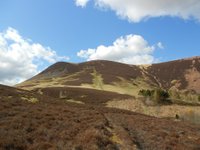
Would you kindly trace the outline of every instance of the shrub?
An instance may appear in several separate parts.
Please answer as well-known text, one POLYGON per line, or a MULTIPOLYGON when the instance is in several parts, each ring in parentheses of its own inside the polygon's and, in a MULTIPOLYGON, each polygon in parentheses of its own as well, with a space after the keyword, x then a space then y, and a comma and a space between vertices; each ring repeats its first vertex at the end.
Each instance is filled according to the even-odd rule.
POLYGON ((168 100, 169 96, 169 93, 166 91, 161 89, 157 89, 154 91, 153 100, 157 103, 162 103, 170 101, 168 100))
POLYGON ((153 92, 153 90, 147 90, 149 89, 145 90, 143 89, 139 91, 139 95, 141 95, 145 97, 151 97, 153 92))
POLYGON ((156 102, 156 103, 160 103, 169 102, 169 99, 168 99, 170 95, 169 95, 168 91, 166 91, 162 89, 150 90, 148 89, 146 90, 143 89, 139 91, 139 95, 141 95, 145 97, 150 97, 151 99, 152 100, 156 102))

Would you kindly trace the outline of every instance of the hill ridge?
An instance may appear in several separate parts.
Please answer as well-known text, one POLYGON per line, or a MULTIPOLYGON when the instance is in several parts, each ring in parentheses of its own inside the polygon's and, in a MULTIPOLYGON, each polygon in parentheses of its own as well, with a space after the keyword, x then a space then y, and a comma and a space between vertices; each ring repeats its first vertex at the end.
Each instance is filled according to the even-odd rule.
MULTIPOLYGON (((35 85, 35 87, 59 86, 63 87, 72 86, 83 87, 87 87, 91 88, 98 89, 97 85, 97 79, 101 81, 102 90, 110 90, 121 91, 121 93, 130 94, 131 90, 135 91, 134 97, 139 89, 156 88, 184 90, 190 90, 200 94, 200 56, 195 56, 195 57, 165 62, 149 65, 131 65, 112 61, 102 60, 97 60, 85 62, 77 63, 62 62, 58 62, 52 65, 37 75, 30 79, 22 83, 17 85, 17 87, 24 88, 30 87, 30 85, 35 85), (191 85, 195 82, 195 86, 191 85), (124 88, 128 88, 124 92, 124 88)), ((34 86, 31 87, 34 88, 34 86)))

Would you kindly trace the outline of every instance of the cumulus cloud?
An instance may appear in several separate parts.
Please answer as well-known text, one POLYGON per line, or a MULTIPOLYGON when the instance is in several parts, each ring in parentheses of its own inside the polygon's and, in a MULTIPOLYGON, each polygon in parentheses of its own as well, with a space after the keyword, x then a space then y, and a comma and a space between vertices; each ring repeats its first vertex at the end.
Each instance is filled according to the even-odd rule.
POLYGON ((157 48, 163 47, 162 43, 160 41, 158 44, 150 46, 148 43, 142 36, 138 35, 127 35, 127 36, 116 39, 111 46, 107 46, 101 45, 94 49, 82 50, 81 50, 77 53, 77 57, 78 56, 85 59, 89 61, 92 60, 102 59, 103 60, 109 60, 121 62, 131 64, 149 64, 155 62, 156 60, 153 55, 154 50, 157 48))
POLYGON ((39 72, 39 67, 41 63, 41 62, 46 63, 53 63, 59 60, 66 60, 69 58, 65 57, 61 57, 57 55, 55 51, 48 47, 46 47, 38 43, 33 43, 29 40, 22 37, 17 30, 12 28, 8 28, 7 30, 0 33, 0 83, 2 84, 13 85, 24 80, 29 78, 33 76, 39 72))
POLYGON ((89 1, 90 0, 75 0, 76 6, 85 7, 89 1))
POLYGON ((144 19, 154 17, 166 16, 179 17, 185 19, 196 18, 194 19, 200 20, 200 1, 198 0, 152 0, 154 1, 148 0, 93 0, 96 6, 97 6, 101 8, 107 8, 112 10, 115 11, 118 16, 125 18, 132 22, 138 22, 144 19))

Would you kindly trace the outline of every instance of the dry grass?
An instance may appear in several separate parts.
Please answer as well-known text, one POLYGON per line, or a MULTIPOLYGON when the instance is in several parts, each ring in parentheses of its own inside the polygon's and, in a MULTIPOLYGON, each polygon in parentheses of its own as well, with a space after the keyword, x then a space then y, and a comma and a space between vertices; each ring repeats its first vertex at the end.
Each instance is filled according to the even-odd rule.
POLYGON ((188 110, 183 112, 183 114, 181 114, 181 118, 182 120, 191 122, 196 124, 200 124, 200 111, 198 111, 195 109, 188 109, 188 110))
POLYGON ((103 83, 104 85, 102 76, 103 75, 99 74, 94 68, 93 73, 90 74, 93 76, 93 85, 92 85, 95 89, 99 89, 103 90, 103 83))
POLYGON ((21 99, 32 103, 36 103, 40 101, 36 98, 34 97, 21 97, 21 99))
POLYGON ((71 99, 69 100, 65 100, 68 102, 80 104, 84 104, 84 102, 71 99))
POLYGON ((151 89, 152 87, 145 82, 146 81, 141 78, 138 78, 131 81, 118 77, 120 81, 119 82, 115 82, 112 84, 105 84, 101 82, 101 88, 98 87, 100 86, 95 86, 91 84, 83 84, 79 87, 83 88, 98 89, 100 89, 106 91, 115 92, 121 94, 126 94, 136 97, 138 97, 138 92, 142 89, 151 89))
POLYGON ((191 123, 196 123, 200 124, 200 106, 182 106, 174 104, 175 105, 152 106, 148 106, 141 101, 142 100, 132 99, 126 99, 128 100, 111 101, 107 102, 107 106, 110 107, 118 108, 132 111, 144 114, 161 118, 175 118, 177 114, 182 120, 193 122, 191 123))

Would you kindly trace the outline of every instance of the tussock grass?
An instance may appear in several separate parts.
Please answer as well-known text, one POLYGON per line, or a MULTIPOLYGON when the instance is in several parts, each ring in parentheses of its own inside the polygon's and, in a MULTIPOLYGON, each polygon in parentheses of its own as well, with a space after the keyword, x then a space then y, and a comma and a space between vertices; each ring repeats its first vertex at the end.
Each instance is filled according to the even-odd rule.
POLYGON ((107 102, 107 107, 111 107, 123 109, 136 112, 143 114, 157 117, 162 118, 173 118, 175 119, 177 114, 179 116, 181 120, 188 121, 193 123, 200 124, 200 106, 182 106, 174 104, 174 105, 153 106, 149 106, 145 104, 140 100, 136 99, 127 99, 125 100, 111 101, 107 102))

